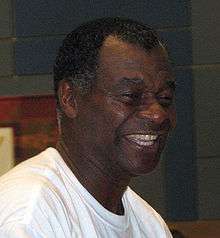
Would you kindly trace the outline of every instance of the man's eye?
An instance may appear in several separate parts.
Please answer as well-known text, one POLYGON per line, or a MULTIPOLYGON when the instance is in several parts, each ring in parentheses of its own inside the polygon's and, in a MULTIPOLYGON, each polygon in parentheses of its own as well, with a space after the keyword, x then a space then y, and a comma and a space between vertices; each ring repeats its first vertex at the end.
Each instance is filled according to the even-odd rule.
POLYGON ((142 93, 126 93, 122 94, 122 97, 126 100, 131 103, 136 103, 140 102, 140 101, 142 97, 142 93))
POLYGON ((160 96, 159 98, 158 96, 158 100, 160 104, 161 105, 165 107, 167 107, 171 106, 173 102, 173 98, 172 97, 164 96, 160 96))

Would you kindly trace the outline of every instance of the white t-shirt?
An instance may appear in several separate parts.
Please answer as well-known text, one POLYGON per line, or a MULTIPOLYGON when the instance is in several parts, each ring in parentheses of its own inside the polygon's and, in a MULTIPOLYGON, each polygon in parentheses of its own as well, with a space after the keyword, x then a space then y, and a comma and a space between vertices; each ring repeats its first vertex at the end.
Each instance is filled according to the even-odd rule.
POLYGON ((124 215, 116 215, 104 208, 80 183, 65 163, 55 148, 49 148, 36 156, 20 164, 0 178, 0 238, 99 238, 138 238, 142 237, 151 238, 168 238, 172 237, 166 225, 158 213, 152 208, 133 191, 128 187, 123 196, 122 202, 123 202, 125 213, 124 215))

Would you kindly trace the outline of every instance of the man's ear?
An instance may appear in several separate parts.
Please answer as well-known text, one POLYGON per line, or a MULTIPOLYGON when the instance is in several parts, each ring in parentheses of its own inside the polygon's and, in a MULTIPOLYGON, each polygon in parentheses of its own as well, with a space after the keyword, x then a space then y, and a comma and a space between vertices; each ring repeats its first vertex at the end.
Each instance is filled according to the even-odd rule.
POLYGON ((61 80, 59 84, 58 93, 59 102, 62 110, 66 115, 67 117, 71 118, 75 118, 77 115, 78 109, 77 111, 76 93, 70 81, 63 79, 65 80, 61 80))

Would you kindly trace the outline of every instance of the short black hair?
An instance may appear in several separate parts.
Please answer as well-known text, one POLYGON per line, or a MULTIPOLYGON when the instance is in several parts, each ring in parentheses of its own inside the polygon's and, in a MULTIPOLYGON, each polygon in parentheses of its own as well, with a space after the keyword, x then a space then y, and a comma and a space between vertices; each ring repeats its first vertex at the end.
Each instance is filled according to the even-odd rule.
POLYGON ((113 18, 101 18, 86 23, 80 26, 67 35, 63 42, 63 43, 59 50, 54 66, 54 85, 56 98, 59 82, 63 79, 70 79, 73 85, 79 87, 82 93, 87 93, 96 82, 96 74, 98 63, 99 51, 105 40, 109 36, 115 36, 122 41, 134 44, 139 46, 145 50, 148 51, 161 45, 160 41, 156 32, 151 28, 143 24, 130 19, 117 17, 113 18))

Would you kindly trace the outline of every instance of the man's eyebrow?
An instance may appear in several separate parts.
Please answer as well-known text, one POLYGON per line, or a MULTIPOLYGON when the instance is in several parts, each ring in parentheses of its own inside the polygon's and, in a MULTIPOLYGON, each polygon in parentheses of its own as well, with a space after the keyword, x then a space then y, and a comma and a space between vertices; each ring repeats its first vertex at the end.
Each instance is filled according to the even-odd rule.
POLYGON ((111 90, 117 90, 122 89, 128 87, 142 87, 144 84, 144 80, 143 78, 135 77, 127 78, 129 77, 123 77, 119 79, 117 83, 112 86, 111 90))
POLYGON ((144 80, 145 79, 136 77, 132 78, 134 77, 130 78, 124 77, 116 84, 119 85, 126 85, 133 84, 131 85, 139 84, 137 85, 144 84, 144 80))

